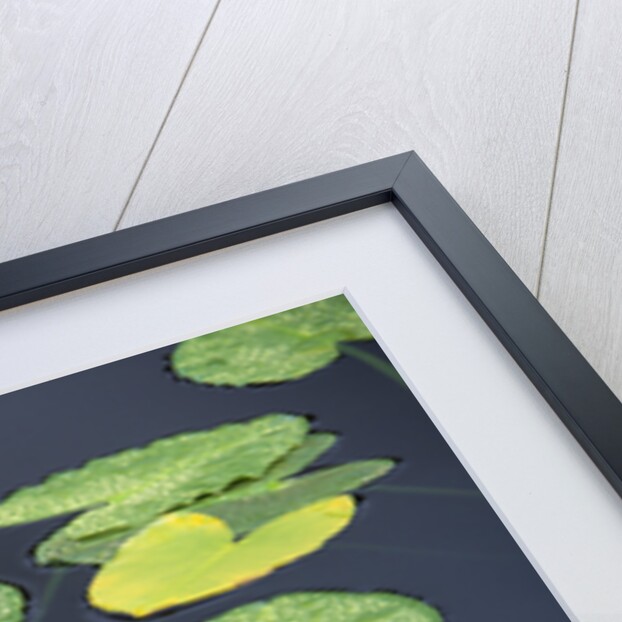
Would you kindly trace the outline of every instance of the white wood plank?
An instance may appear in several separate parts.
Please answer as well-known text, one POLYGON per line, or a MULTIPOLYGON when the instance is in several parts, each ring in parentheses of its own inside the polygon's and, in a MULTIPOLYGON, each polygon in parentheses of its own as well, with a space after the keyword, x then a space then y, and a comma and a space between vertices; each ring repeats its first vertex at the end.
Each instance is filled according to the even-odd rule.
POLYGON ((536 283, 574 12, 574 0, 484 0, 455 2, 448 0, 313 0, 267 1, 223 0, 123 219, 124 227, 409 149, 415 148, 531 288, 536 283))
POLYGON ((0 261, 112 230, 118 218, 209 19, 216 0, 184 0, 183 4, 166 0, 59 0, 38 3, 32 0, 6 0, 0 3, 0 261))
POLYGON ((622 399, 622 125, 619 118, 622 105, 622 4, 616 0, 602 0, 598 2, 581 2, 569 81, 567 102, 542 276, 541 299, 544 305, 614 391, 622 399))

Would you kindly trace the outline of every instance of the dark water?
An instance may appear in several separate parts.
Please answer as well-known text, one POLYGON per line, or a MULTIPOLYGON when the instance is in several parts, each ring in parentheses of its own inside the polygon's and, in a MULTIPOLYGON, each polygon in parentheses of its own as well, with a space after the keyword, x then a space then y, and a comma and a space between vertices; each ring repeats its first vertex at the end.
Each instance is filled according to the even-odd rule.
MULTIPOLYGON (((440 609, 448 622, 565 622, 569 621, 412 395, 396 383, 356 360, 347 357, 301 381, 262 388, 227 389, 203 387, 174 380, 166 370, 166 357, 172 348, 165 348, 0 397, 0 496, 22 485, 35 483, 51 472, 75 467, 87 460, 182 431, 209 428, 226 421, 241 420, 269 412, 286 412, 314 415, 314 429, 339 432, 340 441, 318 464, 335 464, 374 457, 398 457, 401 461, 395 472, 360 493, 361 503, 353 524, 319 552, 229 594, 148 619, 172 622, 200 622, 238 605, 280 593, 301 590, 338 589, 357 591, 390 590, 422 598, 440 609)), ((34 544, 66 521, 64 517, 0 531, 0 580, 20 585, 32 596, 28 622, 101 621, 119 619, 88 608, 83 596, 94 570, 82 567, 57 570, 37 568, 28 556, 34 544)), ((356 345, 382 357, 376 343, 356 345)))

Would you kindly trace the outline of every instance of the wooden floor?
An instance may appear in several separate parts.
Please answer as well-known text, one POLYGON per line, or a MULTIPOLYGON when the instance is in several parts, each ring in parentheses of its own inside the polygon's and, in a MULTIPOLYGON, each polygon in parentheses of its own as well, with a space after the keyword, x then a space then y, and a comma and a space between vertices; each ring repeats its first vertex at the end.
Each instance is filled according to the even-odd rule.
POLYGON ((621 398, 622 394, 622 47, 622 4, 617 0, 339 0, 263 0, 257 3, 246 0, 129 0, 125 2, 8 0, 0 5, 0 260, 5 260, 405 150, 416 150, 621 398))

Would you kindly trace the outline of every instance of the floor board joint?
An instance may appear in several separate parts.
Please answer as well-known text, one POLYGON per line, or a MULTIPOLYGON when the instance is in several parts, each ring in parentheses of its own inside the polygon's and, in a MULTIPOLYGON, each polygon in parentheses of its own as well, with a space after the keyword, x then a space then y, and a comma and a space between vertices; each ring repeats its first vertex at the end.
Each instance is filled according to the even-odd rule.
POLYGON ((121 223, 146 167, 157 144, 161 134, 169 118, 175 104, 192 67, 220 5, 222 0, 217 0, 213 10, 206 23, 206 25, 190 58, 190 60, 182 76, 179 84, 168 107, 161 123, 157 131, 154 139, 148 151, 134 183, 129 193, 124 205, 114 226, 113 231, 117 231, 121 223))
POLYGON ((545 217, 540 256, 540 261, 535 290, 535 294, 536 298, 540 299, 541 290, 547 242, 551 217, 552 204, 554 195, 563 128, 566 109, 571 68, 576 36, 576 32, 579 12, 580 0, 576 0, 569 50, 565 81, 564 85, 558 130, 557 135, 550 188, 545 217))

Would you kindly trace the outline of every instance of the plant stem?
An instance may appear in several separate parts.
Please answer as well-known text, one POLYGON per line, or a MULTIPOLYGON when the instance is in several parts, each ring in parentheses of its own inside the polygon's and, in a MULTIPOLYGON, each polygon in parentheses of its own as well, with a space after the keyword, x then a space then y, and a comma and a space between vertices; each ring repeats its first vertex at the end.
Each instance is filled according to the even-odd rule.
POLYGON ((399 374, 392 365, 374 355, 362 350, 343 343, 338 344, 338 348, 342 354, 355 358, 371 367, 399 384, 408 391, 408 387, 399 374))
POLYGON ((43 622, 45 618, 47 611, 67 572, 66 567, 54 570, 47 582, 43 593, 40 606, 33 617, 32 622, 43 622))
POLYGON ((510 557, 506 553, 502 553, 452 550, 435 549, 413 548, 402 546, 393 546, 375 545, 366 543, 348 542, 342 542, 338 541, 332 544, 332 548, 340 550, 369 551, 376 553, 385 553, 395 555, 405 555, 456 558, 476 559, 487 560, 506 560, 510 557))
POLYGON ((369 491, 383 492, 396 494, 415 495, 448 496, 461 497, 478 498, 482 497, 481 493, 476 489, 460 488, 452 488, 413 486, 387 485, 376 485, 369 487, 369 491))

